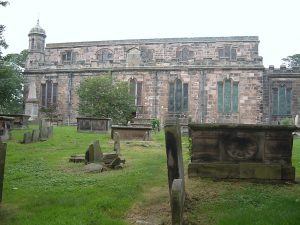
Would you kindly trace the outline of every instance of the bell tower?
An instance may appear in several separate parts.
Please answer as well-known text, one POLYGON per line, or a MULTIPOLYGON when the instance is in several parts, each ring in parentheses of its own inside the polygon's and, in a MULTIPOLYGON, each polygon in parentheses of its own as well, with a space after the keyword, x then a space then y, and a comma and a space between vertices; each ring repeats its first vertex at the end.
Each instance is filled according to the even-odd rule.
POLYGON ((45 60, 45 43, 46 35, 45 31, 39 24, 39 20, 37 20, 37 22, 36 26, 31 29, 28 35, 29 39, 29 46, 28 53, 29 51, 27 62, 27 68, 34 68, 38 67, 39 63, 43 63, 45 60))
MULTIPOLYGON (((39 25, 39 21, 38 19, 36 26, 31 29, 28 35, 29 39, 28 57, 26 63, 26 70, 35 69, 39 69, 39 68, 45 61, 45 43, 46 35, 45 30, 39 25)), ((38 118, 38 114, 39 108, 37 96, 37 90, 36 77, 34 76, 27 76, 26 79, 27 80, 28 94, 25 100, 25 114, 30 115, 30 120, 35 120, 38 118)))

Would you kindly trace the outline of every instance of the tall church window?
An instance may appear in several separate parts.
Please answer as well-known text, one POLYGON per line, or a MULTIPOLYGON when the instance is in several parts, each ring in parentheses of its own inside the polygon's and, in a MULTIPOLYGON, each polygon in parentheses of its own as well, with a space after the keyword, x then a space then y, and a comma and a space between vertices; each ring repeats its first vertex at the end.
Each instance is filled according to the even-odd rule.
POLYGON ((142 82, 139 82, 135 79, 130 79, 130 93, 133 97, 134 95, 135 101, 135 105, 138 106, 142 106, 142 82))
POLYGON ((103 63, 104 62, 108 62, 113 60, 113 54, 111 50, 107 49, 103 49, 97 52, 97 59, 98 61, 103 63))
POLYGON ((226 45, 222 48, 219 48, 218 51, 219 58, 222 59, 220 58, 227 59, 233 61, 235 61, 237 59, 237 55, 236 48, 235 48, 230 45, 226 45))
POLYGON ((290 115, 291 113, 291 99, 292 97, 291 88, 287 88, 286 85, 281 85, 277 88, 273 88, 272 91, 272 114, 275 115, 290 115))
POLYGON ((231 79, 226 79, 223 81, 221 81, 217 83, 218 101, 218 112, 225 113, 233 113, 238 112, 238 82, 231 81, 233 80, 231 79))
POLYGON ((170 82, 169 85, 169 98, 168 111, 172 113, 182 113, 188 111, 188 83, 183 83, 180 79, 176 79, 175 82, 170 82))
POLYGON ((53 81, 51 80, 47 80, 45 83, 41 84, 41 91, 42 103, 42 107, 47 108, 51 106, 56 106, 57 102, 57 83, 53 83, 53 81))

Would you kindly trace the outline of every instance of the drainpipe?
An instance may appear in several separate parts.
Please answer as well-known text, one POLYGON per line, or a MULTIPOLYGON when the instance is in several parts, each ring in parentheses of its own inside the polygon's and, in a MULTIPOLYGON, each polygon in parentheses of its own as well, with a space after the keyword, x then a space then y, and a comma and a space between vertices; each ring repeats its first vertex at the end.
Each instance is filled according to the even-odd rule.
POLYGON ((155 90, 154 105, 154 115, 157 120, 158 113, 157 106, 158 90, 158 73, 156 70, 155 75, 155 90))
POLYGON ((68 81, 68 125, 70 125, 71 116, 72 104, 72 93, 73 79, 73 75, 71 72, 68 76, 69 80, 68 81))

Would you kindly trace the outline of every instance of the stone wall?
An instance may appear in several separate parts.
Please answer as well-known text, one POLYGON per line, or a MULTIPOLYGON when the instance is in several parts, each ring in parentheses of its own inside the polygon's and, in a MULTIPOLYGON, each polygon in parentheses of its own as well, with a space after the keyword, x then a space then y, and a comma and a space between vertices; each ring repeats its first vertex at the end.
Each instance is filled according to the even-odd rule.
POLYGON ((148 118, 157 118, 161 120, 162 124, 169 115, 168 105, 169 97, 169 83, 179 79, 184 83, 188 83, 188 110, 179 116, 190 117, 196 122, 225 122, 256 123, 262 120, 262 58, 258 56, 258 37, 216 37, 214 38, 192 38, 133 40, 68 43, 48 44, 44 52, 45 60, 41 60, 38 65, 27 63, 25 73, 29 85, 32 80, 36 82, 36 91, 40 108, 41 104, 41 84, 49 80, 58 83, 58 110, 65 123, 74 123, 78 114, 78 98, 76 90, 82 80, 91 76, 100 76, 109 72, 118 80, 127 81, 133 78, 142 83, 142 111, 138 116, 148 118), (217 113, 217 82, 229 78, 239 82, 239 108, 238 113, 217 113), (63 62, 63 55, 67 52, 72 52, 72 60, 63 62), (102 58, 105 51, 109 53, 106 59, 102 58))
MULTIPOLYGON (((274 124, 278 124, 284 119, 290 119, 291 124, 297 114, 299 114, 300 106, 300 67, 286 68, 284 65, 279 68, 275 68, 271 66, 265 70, 263 80, 264 78, 263 95, 263 118, 265 123, 274 124), (278 89, 282 87, 290 90, 291 93, 290 110, 283 112, 279 112, 277 113, 273 111, 274 105, 275 105, 274 100, 274 94, 273 89, 278 89)), ((283 105, 284 108, 290 108, 286 105, 283 105)), ((281 95, 279 93, 278 97, 279 99, 281 95)), ((279 100, 278 104, 283 101, 279 100)))

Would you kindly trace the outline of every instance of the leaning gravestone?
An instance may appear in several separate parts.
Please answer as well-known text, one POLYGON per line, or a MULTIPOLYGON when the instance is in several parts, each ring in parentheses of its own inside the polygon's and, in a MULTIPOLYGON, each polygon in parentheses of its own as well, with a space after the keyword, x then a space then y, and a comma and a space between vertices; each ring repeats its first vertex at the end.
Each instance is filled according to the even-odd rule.
POLYGON ((3 181, 4 183, 4 172, 5 164, 6 150, 7 144, 5 143, 0 142, 0 202, 2 201, 3 181))
POLYGON ((96 141, 94 141, 94 143, 89 145, 88 149, 85 154, 85 158, 88 163, 97 162, 101 162, 103 157, 103 154, 100 148, 100 145, 98 140, 96 141))
POLYGON ((120 136, 118 132, 115 132, 114 135, 114 153, 115 151, 117 155, 120 155, 120 136))
POLYGON ((173 120, 170 121, 166 120, 165 132, 166 152, 167 156, 168 178, 169 185, 170 201, 172 217, 172 225, 183 225, 183 211, 185 198, 184 177, 184 172, 182 152, 181 139, 181 134, 180 127, 179 123, 173 120))

